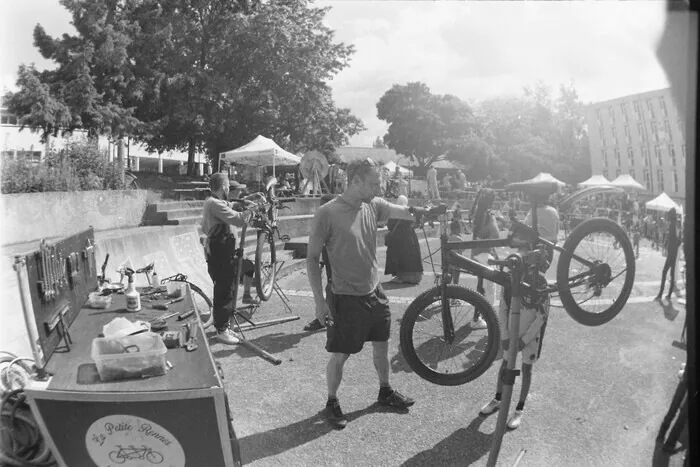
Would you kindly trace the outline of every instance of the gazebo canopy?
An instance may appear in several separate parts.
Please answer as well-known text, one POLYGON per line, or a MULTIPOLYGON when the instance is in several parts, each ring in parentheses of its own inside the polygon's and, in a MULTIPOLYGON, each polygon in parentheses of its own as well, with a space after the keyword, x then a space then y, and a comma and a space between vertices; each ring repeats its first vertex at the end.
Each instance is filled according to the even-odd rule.
POLYGON ((644 189, 644 186, 638 182, 628 174, 624 174, 619 176, 614 180, 610 184, 614 186, 622 188, 635 189, 644 189))
POLYGON ((389 170, 392 175, 395 173, 397 167, 399 167, 400 173, 403 175, 408 175, 412 172, 410 170, 400 166, 393 161, 390 161, 383 165, 383 167, 389 170))
POLYGON ((541 181, 552 182, 556 183, 560 186, 564 186, 567 184, 566 183, 560 180, 559 180, 550 174, 548 173, 541 173, 529 180, 527 181, 541 181))
POLYGON ((682 206, 677 204, 663 191, 659 196, 649 201, 645 204, 646 208, 659 211, 666 212, 675 207, 677 213, 682 215, 683 211, 682 206))
POLYGON ((223 161, 245 165, 255 166, 259 167, 262 166, 289 165, 299 164, 301 158, 283 149, 279 146, 271 139, 259 135, 253 140, 245 145, 235 149, 220 153, 220 163, 223 161))
POLYGON ((601 186, 610 186, 611 182, 607 178, 602 175, 595 175, 582 182, 578 185, 584 187, 601 186))

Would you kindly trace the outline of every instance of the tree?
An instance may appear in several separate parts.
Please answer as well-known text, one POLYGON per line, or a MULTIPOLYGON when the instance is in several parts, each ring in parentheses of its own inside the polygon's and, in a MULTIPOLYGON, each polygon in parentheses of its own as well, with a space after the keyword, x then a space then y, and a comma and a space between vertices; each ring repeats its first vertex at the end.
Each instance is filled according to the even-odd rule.
POLYGON ((312 8, 308 0, 289 0, 281 2, 198 0, 60 0, 71 11, 78 34, 57 39, 50 38, 39 25, 35 29, 35 44, 45 57, 58 63, 57 70, 40 72, 30 67, 20 67, 19 93, 10 97, 10 109, 19 116, 22 125, 41 130, 46 134, 83 129, 93 134, 110 134, 117 138, 128 135, 155 151, 175 149, 188 151, 188 173, 193 174, 195 152, 206 150, 215 165, 219 152, 247 143, 261 133, 292 151, 318 149, 329 155, 365 127, 348 109, 336 108, 327 82, 348 64, 353 48, 333 41, 333 32, 322 23, 329 8, 312 8))
POLYGON ((386 148, 386 145, 381 137, 378 136, 373 143, 373 148, 386 148))
POLYGON ((469 105, 452 95, 433 95, 425 84, 418 82, 414 82, 404 85, 395 85, 382 96, 377 104, 378 118, 389 123, 388 133, 384 136, 384 141, 388 147, 418 163, 419 173, 434 162, 441 160, 449 150, 459 146, 462 142, 478 133, 478 126, 471 109, 469 105))

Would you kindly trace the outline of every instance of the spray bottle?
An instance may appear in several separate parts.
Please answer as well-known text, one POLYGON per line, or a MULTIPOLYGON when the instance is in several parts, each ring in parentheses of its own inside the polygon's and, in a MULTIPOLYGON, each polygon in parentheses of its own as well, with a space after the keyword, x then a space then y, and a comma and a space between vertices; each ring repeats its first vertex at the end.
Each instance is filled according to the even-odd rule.
POLYGON ((153 287, 158 288, 160 287, 160 279, 155 267, 155 261, 154 264, 152 275, 152 283, 153 287))
POLYGON ((125 292, 126 302, 126 306, 127 312, 137 312, 141 310, 141 306, 140 293, 136 289, 134 285, 134 272, 131 268, 126 268, 124 273, 128 276, 128 284, 127 288, 125 292))

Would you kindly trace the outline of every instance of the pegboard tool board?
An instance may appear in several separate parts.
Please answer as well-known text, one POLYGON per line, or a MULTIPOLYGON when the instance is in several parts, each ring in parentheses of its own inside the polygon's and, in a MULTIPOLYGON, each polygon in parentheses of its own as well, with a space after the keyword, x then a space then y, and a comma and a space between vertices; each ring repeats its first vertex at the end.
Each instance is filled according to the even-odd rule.
POLYGON ((71 339, 68 330, 91 292, 97 289, 97 272, 96 268, 94 230, 91 228, 55 242, 40 241, 38 249, 24 254, 26 262, 26 270, 35 322, 39 338, 39 344, 47 361, 54 352, 69 351, 71 339))

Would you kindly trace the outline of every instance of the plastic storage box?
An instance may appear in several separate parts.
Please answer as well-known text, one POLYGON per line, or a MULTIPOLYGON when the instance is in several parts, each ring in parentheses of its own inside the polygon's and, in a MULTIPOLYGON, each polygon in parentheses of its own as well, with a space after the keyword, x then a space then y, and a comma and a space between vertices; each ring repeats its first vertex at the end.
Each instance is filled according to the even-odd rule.
POLYGON ((117 339, 95 338, 92 343, 91 356, 97 367, 100 378, 104 382, 108 381, 164 375, 166 371, 166 362, 165 357, 167 350, 160 335, 152 332, 142 333, 117 339))

